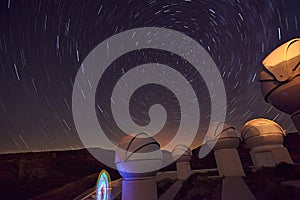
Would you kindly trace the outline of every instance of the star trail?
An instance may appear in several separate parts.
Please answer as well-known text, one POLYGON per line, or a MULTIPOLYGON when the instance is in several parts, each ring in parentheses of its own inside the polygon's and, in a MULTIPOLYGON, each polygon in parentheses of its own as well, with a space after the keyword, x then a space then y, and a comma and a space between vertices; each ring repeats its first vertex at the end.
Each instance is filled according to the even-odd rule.
MULTIPOLYGON (((294 0, 268 0, 264 1, 256 0, 252 1, 230 0, 217 1, 203 0, 182 0, 170 1, 152 0, 140 1, 136 0, 122 1, 36 0, 9 0, 0 2, 0 125, 1 130, 0 139, 0 153, 13 152, 38 151, 57 149, 74 149, 83 147, 77 134, 72 115, 72 90, 75 77, 82 62, 89 52, 102 41, 117 33, 127 30, 140 27, 162 27, 182 32, 200 43, 209 53, 218 67, 226 88, 227 98, 227 122, 239 128, 248 120, 259 117, 265 117, 276 121, 288 132, 296 131, 288 115, 282 113, 265 102, 261 94, 258 79, 262 66, 261 62, 273 49, 287 41, 300 35, 299 25, 300 15, 300 1, 294 0)), ((114 74, 123 74, 126 67, 149 62, 156 62, 174 66, 182 73, 191 76, 193 73, 185 60, 166 52, 150 49, 131 52, 114 62, 103 84, 98 85, 100 91, 105 94, 109 84, 114 81, 114 74)), ((176 100, 169 98, 171 102, 167 103, 168 98, 157 94, 158 88, 150 89, 146 87, 136 92, 143 95, 147 89, 148 104, 154 101, 150 98, 158 98, 167 105, 174 116, 172 120, 176 123, 178 119, 176 112, 176 100)), ((101 95, 96 95, 97 99, 95 107, 100 118, 108 118, 102 105, 101 95)), ((209 97, 202 96, 203 101, 200 108, 204 108, 204 120, 209 114, 205 107, 209 97)), ((200 78, 192 77, 190 81, 202 82, 200 78)), ((112 131, 116 130, 108 124, 106 128, 112 131)), ((143 119, 136 119, 137 123, 144 123, 143 119)), ((199 91, 207 86, 198 86, 199 91)), ((139 97, 132 101, 139 103, 139 97)), ((144 113, 136 113, 143 118, 144 113)))

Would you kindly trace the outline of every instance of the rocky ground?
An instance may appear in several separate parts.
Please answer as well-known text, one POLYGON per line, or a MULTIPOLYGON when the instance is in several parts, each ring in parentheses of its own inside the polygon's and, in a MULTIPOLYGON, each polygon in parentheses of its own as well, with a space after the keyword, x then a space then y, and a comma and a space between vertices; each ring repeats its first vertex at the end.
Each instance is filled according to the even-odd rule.
MULTIPOLYGON (((0 155, 0 189, 1 199, 71 199, 82 193, 96 184, 98 173, 103 169, 109 170, 112 180, 120 177, 118 172, 105 166, 92 157, 86 149, 81 150, 28 153, 10 154, 0 155)), ((282 181, 300 179, 300 171, 299 166, 280 165, 276 168, 267 168, 254 173, 246 168, 247 177, 245 181, 258 199, 293 199, 292 196, 300 194, 298 190, 289 186, 280 185, 282 181)), ((220 194, 215 191, 220 191, 220 180, 213 180, 207 179, 207 175, 199 174, 190 177, 184 184, 182 189, 175 198, 180 199, 194 199, 198 194, 199 199, 218 199, 220 194)), ((297 133, 286 136, 284 144, 288 149, 295 163, 300 163, 300 137, 297 133)), ((216 168, 214 157, 212 152, 203 159, 198 159, 198 153, 199 149, 194 149, 191 164, 192 169, 199 169, 216 168)), ((243 148, 241 143, 239 152, 244 167, 252 165, 248 150, 243 148)), ((172 184, 172 180, 164 180, 158 184, 158 193, 161 194, 172 184)), ((176 170, 176 166, 173 164, 160 171, 176 170)))
MULTIPOLYGON (((256 172, 252 172, 246 169, 247 175, 244 180, 253 194, 257 200, 295 200, 299 199, 300 193, 300 188, 293 187, 291 186, 287 186, 281 183, 290 180, 300 180, 300 167, 281 163, 277 167, 273 168, 263 168, 256 172)), ((202 174, 199 173, 192 175, 189 179, 185 181, 182 188, 176 196, 174 200, 197 200, 201 199, 214 200, 220 200, 222 193, 222 178, 218 178, 210 179, 207 174, 202 174)))
MULTIPOLYGON (((89 154, 87 150, 83 149, 82 150, 30 153, 14 154, 0 155, 0 192, 1 196, 0 199, 30 199, 59 189, 66 185, 82 181, 87 185, 79 188, 73 186, 73 192, 70 191, 64 191, 70 196, 75 197, 81 193, 92 187, 96 184, 98 174, 103 168, 109 171, 113 179, 116 179, 120 177, 117 171, 108 168, 100 163, 89 154), (96 175, 89 177, 88 176, 94 174, 96 175)), ((63 199, 71 199, 69 198, 60 198, 63 199)))

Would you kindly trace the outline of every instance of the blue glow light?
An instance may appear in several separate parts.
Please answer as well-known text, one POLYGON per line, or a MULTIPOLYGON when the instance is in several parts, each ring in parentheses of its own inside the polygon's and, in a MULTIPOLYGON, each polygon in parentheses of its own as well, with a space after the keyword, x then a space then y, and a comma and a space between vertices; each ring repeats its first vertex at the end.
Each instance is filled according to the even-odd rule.
POLYGON ((110 177, 107 171, 106 170, 102 170, 99 175, 97 182, 96 197, 97 200, 111 200, 110 198, 110 194, 111 186, 110 177))

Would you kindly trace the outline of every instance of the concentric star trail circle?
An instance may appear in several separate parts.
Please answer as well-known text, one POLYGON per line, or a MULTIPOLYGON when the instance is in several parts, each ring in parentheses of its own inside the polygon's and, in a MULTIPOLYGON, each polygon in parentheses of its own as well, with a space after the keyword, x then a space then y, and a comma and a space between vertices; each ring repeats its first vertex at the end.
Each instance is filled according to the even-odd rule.
MULTIPOLYGON (((226 113, 226 94, 223 82, 221 76, 217 67, 212 59, 203 47, 197 42, 191 38, 179 32, 165 28, 149 27, 145 27, 128 30, 112 36, 98 45, 91 51, 83 62, 76 76, 73 90, 72 101, 72 108, 75 125, 80 138, 83 144, 86 145, 93 143, 97 144, 98 148, 122 151, 107 136, 102 129, 97 119, 95 107, 95 97, 98 83, 101 77, 109 65, 120 56, 132 51, 142 49, 155 49, 167 51, 178 55, 186 60, 197 70, 204 80, 208 88, 211 101, 211 119, 210 124, 214 122, 221 122, 225 121, 226 113)), ((186 121, 190 120, 197 122, 189 125, 188 132, 180 131, 168 145, 173 147, 179 143, 175 138, 180 136, 185 139, 181 141, 187 146, 190 146, 196 136, 199 122, 200 111, 197 110, 199 102, 195 105, 189 102, 187 104, 191 106, 193 111, 186 113, 188 117, 186 121)), ((114 159, 103 155, 100 156, 90 151, 99 161, 115 169, 114 159)), ((144 172, 157 170, 145 166, 144 172)), ((116 100, 124 97, 120 94, 114 95, 116 100)), ((185 100, 190 100, 194 96, 189 96, 185 100)), ((142 157, 147 158, 147 154, 143 153, 142 157)), ((147 78, 147 74, 142 78, 147 78)), ((138 81, 135 85, 139 85, 138 81)), ((119 115, 124 115, 119 112, 119 115)))

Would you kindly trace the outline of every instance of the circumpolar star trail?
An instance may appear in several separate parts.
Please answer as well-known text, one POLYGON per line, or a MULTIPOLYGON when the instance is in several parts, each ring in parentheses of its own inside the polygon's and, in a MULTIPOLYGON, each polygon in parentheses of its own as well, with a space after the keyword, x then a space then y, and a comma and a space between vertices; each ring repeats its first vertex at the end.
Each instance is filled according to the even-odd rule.
MULTIPOLYGON (((96 45, 114 34, 134 28, 143 27, 163 27, 182 32, 200 43, 209 53, 218 67, 226 88, 228 103, 227 122, 239 128, 248 120, 258 117, 265 117, 277 121, 288 133, 295 130, 289 117, 265 103, 260 91, 257 79, 262 66, 261 62, 265 56, 282 43, 299 36, 300 1, 294 0, 285 1, 279 0, 268 0, 242 1, 238 0, 214 1, 207 0, 197 1, 162 1, 158 0, 138 1, 63 1, 41 0, 22 1, 18 0, 9 0, 0 2, 0 119, 1 132, 0 137, 0 152, 39 151, 43 150, 83 148, 76 131, 72 117, 71 100, 73 84, 76 74, 84 58, 96 45)), ((150 49, 131 52, 114 62, 110 68, 110 74, 122 73, 123 67, 152 62, 173 66, 188 76, 192 76, 193 72, 186 61, 170 53, 150 49)), ((157 89, 145 88, 144 92, 140 89, 140 95, 145 93, 148 101, 142 103, 151 102, 151 98, 157 97, 157 89)), ((209 107, 205 110, 208 99, 203 91, 202 103, 204 119, 209 117, 209 107)), ((104 95, 114 77, 105 77, 105 82, 100 85, 104 95)), ((198 91, 206 90, 201 78, 193 77, 189 81, 199 82, 198 91)), ((175 124, 177 119, 178 110, 170 109, 175 124)), ((98 114, 106 117, 102 107, 95 105, 98 114)), ((173 99, 160 98, 161 101, 168 101, 171 106, 173 99)), ((97 96, 96 102, 101 103, 101 97, 97 96)), ((133 102, 139 103, 139 96, 133 102)), ((135 119, 143 124, 143 119, 135 119)), ((113 130, 113 126, 105 128, 113 130)), ((142 111, 140 116, 146 116, 142 111)))

